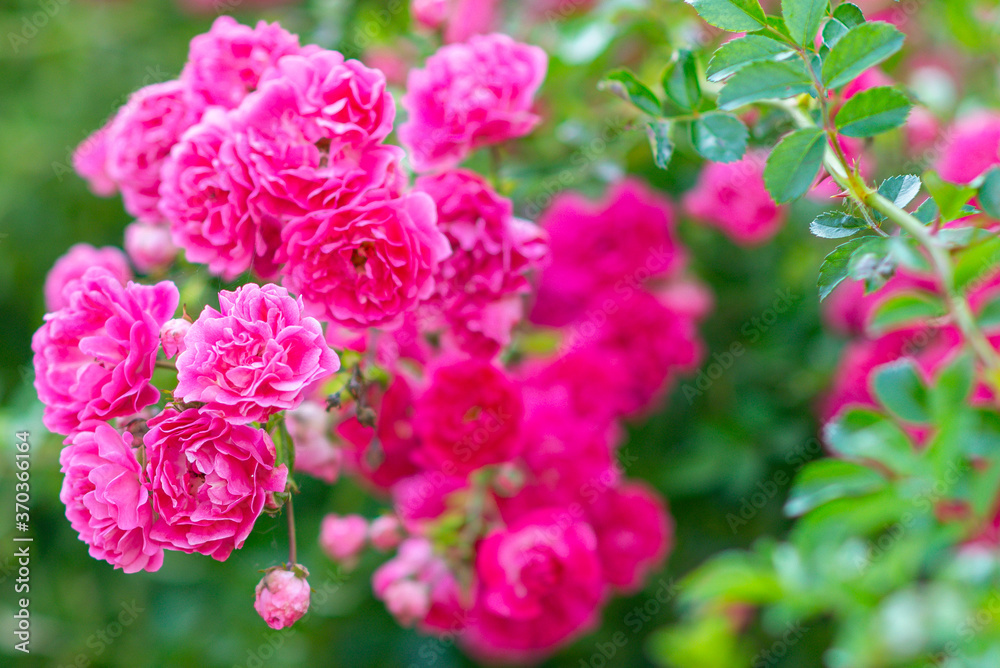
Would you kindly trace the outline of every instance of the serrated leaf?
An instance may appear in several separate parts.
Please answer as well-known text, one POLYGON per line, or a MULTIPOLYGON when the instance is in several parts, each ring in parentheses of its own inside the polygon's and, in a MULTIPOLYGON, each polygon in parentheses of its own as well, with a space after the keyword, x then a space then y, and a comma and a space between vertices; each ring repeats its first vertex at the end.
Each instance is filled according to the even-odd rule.
POLYGON ((845 238, 853 235, 862 230, 867 229, 868 225, 866 221, 842 212, 823 212, 810 225, 810 232, 818 237, 830 239, 845 238))
POLYGON ((765 186, 777 204, 786 203, 802 196, 813 183, 822 163, 826 145, 825 135, 819 128, 805 128, 786 135, 772 152, 767 161, 764 172, 765 186))
POLYGON ((791 36, 799 45, 811 45, 819 29, 821 23, 829 8, 829 0, 781 0, 782 15, 791 36))
POLYGON ((687 111, 695 110, 700 104, 702 95, 698 76, 696 60, 691 52, 686 50, 678 50, 662 75, 662 82, 667 98, 681 109, 687 111))
POLYGON ((904 124, 913 105, 904 94, 890 87, 877 87, 858 93, 846 102, 837 114, 835 121, 838 131, 845 136, 860 138, 871 137, 894 129, 904 124))
POLYGON ((867 242, 867 238, 857 238, 849 241, 839 246, 825 258, 821 266, 817 283, 820 301, 824 300, 840 283, 848 277, 848 269, 851 258, 855 251, 867 242))
POLYGON ((882 366, 875 370, 872 385, 876 397, 880 404, 897 417, 907 422, 926 423, 930 418, 928 403, 928 391, 920 374, 911 359, 902 359, 882 366))
POLYGON ((841 498, 864 495, 880 489, 886 484, 886 480, 872 469, 857 463, 836 459, 821 459, 808 464, 801 470, 794 483, 784 509, 786 514, 793 517, 802 515, 830 501, 841 498))
POLYGON ((940 296, 925 292, 907 292, 890 296, 880 302, 871 317, 869 324, 875 331, 882 332, 890 330, 900 325, 942 316, 946 314, 947 310, 940 296))
POLYGON ((978 192, 978 201, 984 212, 992 218, 996 219, 1000 219, 1000 167, 993 166, 983 176, 983 180, 978 192))
POLYGON ((712 82, 718 82, 733 74, 751 63, 767 61, 780 61, 795 55, 795 51, 786 45, 759 35, 748 35, 741 38, 732 40, 722 45, 715 53, 709 63, 706 73, 707 79, 712 82))
POLYGON ((732 110, 763 99, 782 99, 813 91, 813 82, 801 61, 797 59, 777 62, 768 61, 755 63, 744 68, 735 73, 721 90, 718 99, 719 109, 732 110))
POLYGON ((943 180, 936 172, 928 171, 923 174, 923 181, 936 203, 943 221, 950 222, 963 216, 963 208, 976 194, 976 189, 971 186, 952 183, 943 180))
POLYGON ((850 29, 865 22, 865 18, 863 12, 857 5, 847 2, 842 2, 833 10, 832 14, 833 18, 844 24, 850 29))
POLYGON ((647 132, 656 166, 662 169, 667 169, 674 151, 675 145, 672 137, 673 127, 673 122, 668 120, 657 120, 649 123, 647 127, 647 132))
POLYGON ((919 177, 915 175, 898 175, 889 178, 883 181, 878 188, 878 193, 885 197, 895 204, 898 208, 905 208, 916 197, 920 190, 921 186, 921 181, 919 177))
POLYGON ((637 79, 634 74, 626 70, 617 70, 608 74, 603 81, 598 84, 598 88, 602 90, 608 90, 623 99, 630 102, 640 110, 652 116, 658 116, 661 112, 661 105, 657 96, 646 86, 637 79))
POLYGON ((705 158, 714 162, 727 163, 736 161, 741 159, 745 153, 749 136, 749 132, 744 124, 733 115, 719 112, 712 112, 704 115, 692 122, 691 127, 692 142, 697 151, 705 158))
POLYGON ((762 29, 767 26, 767 17, 757 0, 685 0, 692 5, 703 19, 708 23, 718 28, 732 32, 750 32, 762 29))
POLYGON ((822 67, 822 79, 828 88, 835 89, 847 84, 866 70, 889 58, 901 48, 905 38, 903 33, 889 23, 873 22, 855 26, 832 48, 822 67))

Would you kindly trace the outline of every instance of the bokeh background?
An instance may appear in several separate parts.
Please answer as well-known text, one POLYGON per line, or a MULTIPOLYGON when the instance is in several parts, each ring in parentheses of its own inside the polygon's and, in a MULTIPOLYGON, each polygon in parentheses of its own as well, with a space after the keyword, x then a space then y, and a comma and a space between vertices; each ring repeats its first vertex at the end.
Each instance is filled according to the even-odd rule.
MULTIPOLYGON (((0 5, 0 587, 0 666, 472 666, 451 644, 401 629, 371 595, 369 578, 379 559, 371 554, 353 572, 342 571, 322 555, 314 541, 323 512, 359 512, 373 518, 383 507, 347 480, 330 487, 305 478, 299 509, 300 560, 311 568, 314 602, 308 617, 283 633, 269 630, 251 606, 259 570, 283 558, 284 532, 276 520, 263 516, 246 546, 225 563, 170 551, 160 572, 127 575, 91 558, 66 521, 58 497, 60 440, 46 433, 31 381, 30 337, 43 317, 42 282, 53 261, 75 242, 118 246, 128 218, 119 200, 94 197, 71 169, 73 148, 108 119, 134 89, 177 76, 192 37, 208 29, 217 12, 194 13, 173 0, 4 0, 0 5), (29 658, 13 651, 13 444, 17 432, 30 431, 32 447, 32 551, 30 593, 33 636, 29 658)), ((805 227, 819 206, 799 203, 776 239, 753 250, 737 246, 715 231, 681 219, 680 236, 690 251, 692 270, 714 293, 715 307, 702 328, 710 358, 724 370, 716 379, 684 378, 657 415, 632 425, 621 463, 631 477, 645 479, 668 497, 676 524, 674 547, 667 563, 643 591, 607 606, 600 630, 560 652, 544 665, 580 668, 657 665, 659 631, 676 620, 676 582, 710 555, 788 531, 781 510, 791 476, 804 460, 818 455, 816 407, 830 382, 843 342, 823 330, 815 289, 816 270, 830 245, 807 235, 805 227), (741 512, 749 519, 736 527, 728 518, 741 512), (736 357, 728 353, 736 342, 746 351, 736 357)), ((635 173, 675 197, 692 185, 701 163, 682 144, 668 173, 655 169, 642 127, 633 127, 633 112, 595 85, 608 70, 626 65, 639 69, 666 62, 673 49, 696 40, 694 13, 682 2, 611 2, 589 12, 562 12, 508 25, 508 33, 546 48, 553 60, 540 98, 546 122, 516 150, 501 172, 521 215, 533 219, 560 190, 575 189, 596 195, 622 172, 635 173)), ((307 0, 264 9, 234 0, 222 8, 242 21, 276 20, 307 42, 338 50, 369 63, 418 64, 435 48, 429 35, 412 32, 406 1, 307 0)), ((990 43, 973 21, 952 18, 944 3, 919 3, 941 39, 961 46, 963 59, 995 65, 990 43)), ((773 666, 818 666, 830 636, 820 623, 773 666)), ((751 624, 748 643, 769 646, 772 640, 751 624)))

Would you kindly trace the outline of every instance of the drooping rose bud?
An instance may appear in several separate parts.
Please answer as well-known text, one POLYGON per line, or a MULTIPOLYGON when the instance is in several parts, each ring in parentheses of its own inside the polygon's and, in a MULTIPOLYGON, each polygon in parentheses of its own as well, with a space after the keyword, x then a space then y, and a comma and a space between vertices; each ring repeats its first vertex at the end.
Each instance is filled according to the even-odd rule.
POLYGON ((310 600, 310 588, 306 579, 308 572, 305 567, 297 564, 290 570, 277 568, 268 572, 256 587, 256 597, 254 608, 271 628, 278 630, 290 626, 308 611, 310 600))
POLYGON ((351 567, 357 562, 357 558, 364 546, 368 531, 368 523, 364 518, 358 515, 351 515, 341 516, 334 514, 329 514, 322 520, 319 542, 322 549, 331 559, 340 563, 346 567, 351 567))
POLYGON ((408 627, 426 618, 430 608, 430 598, 429 587, 426 583, 407 579, 395 581, 385 590, 384 597, 386 607, 402 626, 408 627))
POLYGON ((369 536, 372 544, 376 549, 384 551, 390 550, 394 548, 401 542, 402 538, 401 528, 399 520, 395 517, 390 515, 386 515, 376 518, 370 525, 369 536))
POLYGON ((185 350, 184 340, 187 333, 191 327, 192 323, 185 319, 181 318, 172 319, 164 323, 160 330, 160 340, 165 354, 168 359, 172 358, 185 350))
POLYGON ((177 256, 178 250, 171 238, 170 228, 165 225, 160 225, 143 222, 134 222, 125 228, 124 247, 133 264, 140 272, 148 274, 162 271, 168 268, 177 256))

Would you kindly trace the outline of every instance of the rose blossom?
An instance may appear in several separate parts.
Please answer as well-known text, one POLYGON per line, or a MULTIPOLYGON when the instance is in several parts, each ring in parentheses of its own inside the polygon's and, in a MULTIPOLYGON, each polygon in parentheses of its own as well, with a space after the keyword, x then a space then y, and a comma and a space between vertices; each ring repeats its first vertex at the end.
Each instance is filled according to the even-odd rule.
POLYGON ((186 64, 180 78, 188 89, 194 102, 199 107, 218 106, 234 109, 257 85, 262 74, 283 56, 300 52, 298 37, 285 31, 277 23, 269 24, 261 20, 255 28, 240 24, 229 16, 220 16, 214 21, 211 30, 192 39, 186 64))
POLYGON ((392 328, 401 324, 404 314, 432 294, 437 266, 450 252, 448 242, 435 225, 434 202, 425 193, 413 193, 396 199, 377 201, 365 205, 323 210, 292 220, 281 233, 287 252, 287 264, 282 268, 283 284, 303 297, 308 313, 346 326, 359 328, 370 327, 392 328))
POLYGON ((383 515, 372 521, 369 530, 369 538, 372 544, 376 549, 384 551, 389 550, 397 546, 402 540, 402 528, 397 517, 389 515, 383 515))
POLYGON ((107 142, 108 132, 111 122, 110 120, 107 124, 87 137, 75 150, 72 156, 72 163, 75 171, 87 181, 88 186, 93 193, 99 196, 106 197, 113 195, 117 191, 117 186, 107 173, 107 142))
POLYGON ((149 431, 143 438, 146 448, 147 470, 152 486, 153 507, 158 515, 151 532, 155 539, 178 550, 205 554, 224 562, 234 550, 242 546, 262 511, 269 494, 284 491, 287 473, 286 465, 275 466, 276 452, 271 439, 264 430, 235 424, 224 418, 193 408, 180 412, 170 407, 148 422, 149 431))
POLYGON ((433 29, 440 27, 448 17, 449 9, 452 0, 412 0, 410 6, 411 15, 414 20, 426 27, 433 29))
POLYGON ((188 105, 185 86, 180 81, 169 81, 147 86, 133 93, 128 102, 116 115, 107 131, 107 174, 121 189, 125 210, 140 220, 158 222, 161 218, 158 209, 161 166, 186 129, 198 121, 195 113, 188 105))
POLYGON ((548 58, 542 49, 517 42, 504 34, 475 35, 465 43, 446 45, 428 59, 424 68, 412 70, 408 76, 407 92, 401 101, 410 118, 399 129, 400 140, 409 151, 414 166, 421 171, 456 165, 471 151, 482 146, 496 144, 526 135, 541 121, 532 111, 535 95, 545 76, 548 58))
POLYGON ((140 570, 157 571, 163 563, 163 548, 150 537, 152 514, 146 480, 132 448, 132 433, 121 434, 105 423, 93 423, 69 439, 60 456, 61 471, 65 475, 59 499, 66 505, 66 514, 73 528, 88 545, 91 557, 105 560, 129 574, 140 570))
POLYGON ((411 538, 402 542, 396 555, 377 569, 372 577, 372 587, 374 594, 385 602, 387 608, 401 624, 408 626, 418 623, 426 630, 453 631, 460 630, 461 622, 464 618, 464 606, 461 600, 462 596, 457 582, 444 560, 435 554, 429 541, 421 538, 411 538))
POLYGON ((103 247, 99 249, 89 244, 79 243, 74 245, 54 263, 45 280, 44 289, 46 308, 47 312, 55 312, 69 304, 69 296, 64 293, 76 291, 80 284, 80 279, 86 271, 92 267, 101 267, 107 270, 118 279, 119 283, 124 284, 133 277, 127 258, 122 251, 114 247, 103 247))
POLYGON ((758 244, 766 241, 777 233, 785 219, 785 210, 774 202, 766 190, 763 177, 764 155, 751 152, 741 161, 730 163, 708 163, 703 169, 695 187, 685 195, 684 206, 690 215, 717 227, 738 243, 746 245, 758 244))
POLYGON ((147 274, 161 272, 169 268, 177 255, 178 249, 173 243, 169 227, 161 224, 152 224, 138 221, 126 226, 124 245, 129 257, 136 268, 141 272, 147 274))
POLYGON ((340 516, 335 514, 328 514, 323 518, 320 531, 319 543, 325 554, 331 559, 349 566, 354 564, 365 545, 368 531, 368 524, 364 517, 357 515, 340 516))
POLYGON ((269 571, 256 586, 254 608, 271 628, 277 630, 291 626, 307 612, 310 604, 310 588, 307 581, 308 571, 302 565, 296 564, 289 569, 277 568, 269 571))
POLYGON ((417 399, 413 425, 422 442, 416 455, 429 466, 442 469, 448 475, 466 473, 485 465, 504 462, 517 455, 523 444, 519 438, 524 409, 520 391, 501 369, 484 360, 470 359, 439 367, 433 372, 428 389, 417 399))
POLYGON ((45 322, 33 336, 35 377, 34 385, 45 408, 42 422, 54 433, 71 434, 85 420, 93 418, 105 420, 133 414, 158 401, 160 394, 151 384, 159 343, 160 326, 174 314, 179 298, 176 286, 168 280, 149 287, 132 283, 122 286, 118 278, 102 267, 94 267, 82 275, 76 290, 69 294, 69 303, 60 310, 45 316, 45 322))
POLYGON ((190 321, 184 318, 172 319, 163 324, 160 330, 160 341, 165 355, 169 360, 185 350, 185 338, 192 325, 190 321))
POLYGON ((177 359, 178 383, 173 395, 188 403, 206 402, 205 410, 223 415, 236 424, 265 420, 275 412, 294 408, 300 404, 309 385, 339 370, 339 358, 326 344, 320 324, 313 318, 303 317, 301 300, 293 299, 284 288, 271 284, 262 287, 249 283, 233 292, 224 291, 219 294, 220 311, 207 306, 185 336, 185 349, 177 359))
POLYGON ((957 183, 969 183, 991 167, 1000 163, 1000 115, 987 111, 979 111, 960 118, 945 134, 944 148, 937 160, 935 167, 942 179, 957 183))

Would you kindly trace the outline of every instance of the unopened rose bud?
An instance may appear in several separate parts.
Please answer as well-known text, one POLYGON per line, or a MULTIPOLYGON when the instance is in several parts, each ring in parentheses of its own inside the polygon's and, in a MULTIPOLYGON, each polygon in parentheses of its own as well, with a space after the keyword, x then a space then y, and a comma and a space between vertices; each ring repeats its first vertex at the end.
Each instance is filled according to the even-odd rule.
POLYGON ((433 29, 439 28, 448 17, 449 9, 449 0, 412 0, 411 5, 411 14, 413 19, 422 25, 428 28, 433 29))
POLYGON ((169 359, 185 350, 184 339, 192 323, 182 318, 168 320, 160 329, 160 339, 165 355, 169 359))
POLYGON ((506 464, 499 468, 493 481, 493 485, 498 494, 504 497, 511 497, 517 494, 523 486, 525 481, 524 474, 516 465, 506 464))
POLYGON ((376 549, 384 551, 390 550, 394 548, 401 542, 402 538, 401 526, 399 521, 395 516, 386 515, 375 519, 371 524, 369 532, 369 536, 372 544, 376 549))
POLYGON ((368 523, 363 517, 356 515, 341 516, 334 514, 329 514, 322 520, 319 542, 322 549, 331 559, 347 567, 353 566, 365 544, 368 531, 368 523))
POLYGON ((306 579, 308 572, 302 565, 294 565, 290 571, 280 567, 269 571, 256 587, 256 597, 254 608, 271 628, 278 630, 290 626, 308 611, 310 599, 310 588, 306 579))
POLYGON ((385 591, 384 599, 386 607, 402 626, 408 627, 426 618, 430 607, 430 599, 428 584, 407 579, 394 582, 385 591))
POLYGON ((124 247, 134 266, 142 273, 155 273, 167 269, 173 262, 177 255, 178 251, 172 240, 169 226, 152 224, 143 222, 134 222, 126 227, 125 232, 124 247))

